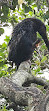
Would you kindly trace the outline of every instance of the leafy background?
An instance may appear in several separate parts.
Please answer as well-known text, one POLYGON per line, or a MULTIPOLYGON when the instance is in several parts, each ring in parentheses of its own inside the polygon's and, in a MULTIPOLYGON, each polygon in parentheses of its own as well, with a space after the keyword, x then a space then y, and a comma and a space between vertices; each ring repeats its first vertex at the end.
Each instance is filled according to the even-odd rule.
MULTIPOLYGON (((1 3, 0 8, 0 37, 3 33, 4 35, 4 28, 2 27, 10 27, 9 22, 12 26, 13 27, 18 23, 24 19, 30 17, 36 17, 43 21, 46 25, 47 31, 47 36, 49 36, 49 4, 48 0, 23 0, 25 1, 21 0, 21 2, 17 0, 10 0, 10 1, 8 0, 8 1, 7 5, 6 3, 1 3)), ((40 45, 37 49, 37 50, 34 51, 33 57, 31 61, 32 63, 31 68, 32 72, 34 75, 41 74, 41 71, 46 68, 49 68, 49 64, 48 51, 45 45, 43 40, 42 40, 40 45)), ((12 68, 10 64, 9 64, 7 59, 8 55, 8 53, 7 49, 8 43, 11 37, 12 36, 9 36, 5 35, 5 38, 3 43, 1 44, 0 45, 0 77, 3 76, 7 76, 11 74, 15 71, 15 67, 12 68)), ((37 35, 40 37, 41 37, 39 34, 37 35)))

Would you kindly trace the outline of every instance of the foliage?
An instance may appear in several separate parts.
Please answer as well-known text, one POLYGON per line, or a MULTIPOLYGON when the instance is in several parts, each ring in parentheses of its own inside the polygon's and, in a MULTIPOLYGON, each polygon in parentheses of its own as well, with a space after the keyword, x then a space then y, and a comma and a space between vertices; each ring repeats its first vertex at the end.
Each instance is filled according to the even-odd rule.
POLYGON ((4 33, 4 29, 2 28, 0 28, 0 37, 2 33, 3 34, 4 33))
POLYGON ((15 111, 13 109, 7 110, 5 105, 0 111, 15 111))
MULTIPOLYGON (((46 23, 47 31, 47 36, 49 31, 49 25, 48 27, 49 23, 49 10, 48 5, 46 0, 39 0, 41 1, 35 0, 25 0, 22 4, 22 8, 21 8, 20 3, 18 7, 18 2, 17 0, 13 0, 12 5, 12 9, 11 7, 9 8, 10 7, 6 4, 2 5, 0 8, 0 25, 1 23, 0 28, 0 35, 4 33, 4 31, 3 26, 4 26, 8 27, 8 23, 11 23, 12 27, 13 26, 21 21, 26 18, 30 17, 34 17, 34 16, 40 19, 44 22, 46 23)), ((43 67, 43 66, 45 67, 47 62, 48 65, 48 54, 46 53, 47 51, 47 49, 44 43, 42 42, 44 41, 42 41, 38 49, 36 50, 38 51, 34 51, 33 58, 31 61, 32 61, 32 71, 36 76, 36 74, 40 74, 43 67)), ((0 45, 0 77, 3 76, 7 76, 15 71, 15 68, 11 68, 10 69, 11 65, 9 65, 7 60, 8 54, 7 48, 9 40, 10 40, 10 37, 9 36, 5 36, 4 43, 0 45)), ((40 37, 39 33, 38 36, 40 37)))

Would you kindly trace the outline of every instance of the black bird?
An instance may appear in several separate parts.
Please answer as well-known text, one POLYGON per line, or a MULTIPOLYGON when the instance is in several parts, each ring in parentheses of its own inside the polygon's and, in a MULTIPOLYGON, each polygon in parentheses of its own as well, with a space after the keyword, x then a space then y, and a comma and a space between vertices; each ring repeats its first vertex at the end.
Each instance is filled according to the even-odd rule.
POLYGON ((42 37, 49 51, 49 42, 47 38, 46 29, 46 27, 42 21, 36 18, 28 18, 26 19, 25 19, 21 22, 16 25, 13 31, 11 39, 9 42, 8 47, 9 45, 9 49, 8 60, 11 61, 17 65, 17 69, 18 68, 21 62, 28 60, 32 57, 32 54, 36 46, 36 44, 40 42, 40 39, 37 39, 37 32, 39 32, 39 33, 42 37))

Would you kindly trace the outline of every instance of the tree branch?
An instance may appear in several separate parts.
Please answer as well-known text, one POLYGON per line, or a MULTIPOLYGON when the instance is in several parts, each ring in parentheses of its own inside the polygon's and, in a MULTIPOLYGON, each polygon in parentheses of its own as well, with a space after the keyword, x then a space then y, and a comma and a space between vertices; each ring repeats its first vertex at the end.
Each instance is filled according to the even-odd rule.
POLYGON ((28 62, 24 62, 20 64, 18 71, 14 74, 12 75, 11 80, 15 83, 20 86, 24 86, 22 87, 27 86, 25 87, 30 86, 31 83, 33 83, 44 86, 46 89, 49 85, 49 83, 45 80, 47 79, 42 79, 41 77, 37 77, 33 75, 32 74, 30 70, 30 64, 28 62))
POLYGON ((41 90, 35 87, 28 87, 22 87, 22 85, 26 84, 26 85, 27 86, 27 84, 30 84, 34 81, 34 82, 39 84, 39 83, 40 82, 40 85, 41 84, 44 85, 46 84, 47 86, 47 82, 45 82, 38 78, 38 79, 33 76, 33 78, 31 73, 28 72, 30 72, 29 68, 30 66, 28 62, 23 62, 25 63, 20 64, 18 71, 14 74, 12 76, 10 79, 6 77, 1 77, 0 80, 0 92, 4 95, 6 96, 4 97, 8 97, 14 104, 14 106, 11 105, 12 108, 14 108, 14 111, 18 110, 17 109, 17 105, 22 106, 28 106, 28 111, 48 111, 44 109, 46 108, 44 107, 47 107, 47 105, 49 102, 49 94, 45 96, 41 90), (41 80, 42 81, 42 82, 41 83, 40 81, 41 80))
POLYGON ((33 104, 35 103, 36 105, 37 101, 40 101, 41 97, 43 98, 42 96, 43 96, 43 93, 37 88, 34 87, 33 88, 23 88, 16 85, 16 84, 13 83, 12 81, 10 81, 8 78, 5 77, 6 78, 2 77, 0 78, 0 92, 5 95, 5 96, 8 97, 11 101, 14 102, 16 105, 20 105, 20 106, 26 106, 26 105, 30 107, 31 103, 33 102, 33 104), (38 100, 38 98, 40 99, 38 100), (37 101, 35 101, 36 99, 37 101), (39 96, 40 95, 40 97, 39 96), (34 101, 33 101, 34 100, 34 101))

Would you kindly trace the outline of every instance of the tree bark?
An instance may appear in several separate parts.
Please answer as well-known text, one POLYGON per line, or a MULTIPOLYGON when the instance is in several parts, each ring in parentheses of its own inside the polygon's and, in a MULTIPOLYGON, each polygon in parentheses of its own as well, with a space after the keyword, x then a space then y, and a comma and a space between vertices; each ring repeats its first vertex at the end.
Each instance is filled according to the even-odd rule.
MULTIPOLYGON (((28 87, 24 87, 24 86, 28 86, 33 82, 38 83, 38 85, 40 81, 41 86, 42 85, 45 85, 45 83, 47 87, 48 85, 46 84, 48 83, 43 80, 42 81, 41 83, 40 80, 42 79, 39 80, 39 78, 35 78, 34 75, 32 78, 32 75, 30 71, 30 64, 27 62, 23 62, 25 63, 20 64, 18 71, 16 71, 16 73, 12 75, 12 77, 11 78, 3 77, 0 78, 0 92, 4 95, 6 96, 4 97, 8 97, 10 101, 14 103, 13 110, 14 108, 14 111, 16 111, 17 110, 18 111, 17 108, 17 104, 18 105, 22 107, 23 106, 27 106, 27 110, 25 111, 49 111, 47 110, 49 107, 49 92, 47 95, 45 94, 39 89, 34 86, 32 87, 33 86, 28 87)), ((19 111, 22 111, 20 109, 19 111)), ((12 105, 11 106, 12 108, 12 105)))
POLYGON ((18 105, 23 106, 28 106, 29 111, 33 106, 35 110, 36 108, 36 111, 39 111, 37 109, 39 108, 39 104, 40 102, 44 97, 43 92, 42 94, 42 90, 41 92, 38 88, 35 87, 31 88, 25 88, 19 87, 19 86, 15 84, 7 78, 5 77, 6 78, 2 77, 0 79, 0 92, 7 97, 13 102, 17 105, 16 106, 18 105))
POLYGON ((47 79, 42 79, 41 77, 37 77, 32 74, 30 68, 30 64, 28 62, 25 62, 21 63, 21 65, 19 67, 18 71, 15 72, 15 74, 12 74, 11 79, 11 81, 15 83, 20 86, 27 87, 31 85, 31 83, 33 83, 44 86, 44 88, 47 88, 49 85, 49 83, 45 80, 47 79))

